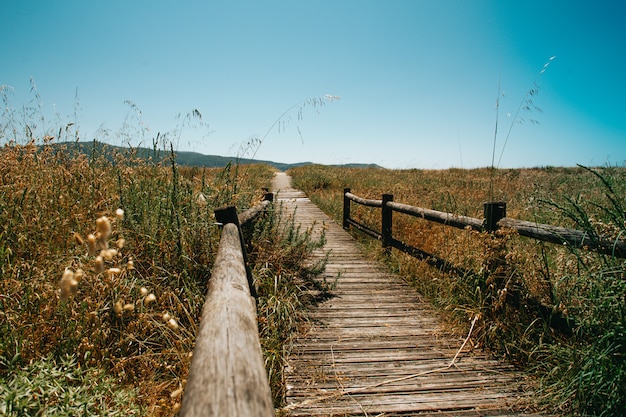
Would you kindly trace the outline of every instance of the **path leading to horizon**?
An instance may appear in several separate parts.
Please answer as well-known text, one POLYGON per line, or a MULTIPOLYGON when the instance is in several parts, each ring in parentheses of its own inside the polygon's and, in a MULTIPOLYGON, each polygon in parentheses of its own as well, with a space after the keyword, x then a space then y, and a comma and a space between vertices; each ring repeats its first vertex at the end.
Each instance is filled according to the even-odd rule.
POLYGON ((322 278, 331 283, 336 281, 332 297, 310 310, 311 321, 295 340, 287 359, 285 374, 287 389, 285 411, 292 416, 342 416, 347 415, 370 416, 421 415, 454 416, 508 416, 525 415, 524 410, 531 403, 523 380, 511 367, 465 345, 466 335, 451 335, 433 307, 397 276, 384 271, 384 267, 365 255, 352 237, 311 202, 304 193, 291 187, 290 177, 283 173, 276 173, 272 188, 277 194, 275 200, 305 228, 311 225, 325 229, 327 244, 313 256, 329 255, 327 266, 322 278))

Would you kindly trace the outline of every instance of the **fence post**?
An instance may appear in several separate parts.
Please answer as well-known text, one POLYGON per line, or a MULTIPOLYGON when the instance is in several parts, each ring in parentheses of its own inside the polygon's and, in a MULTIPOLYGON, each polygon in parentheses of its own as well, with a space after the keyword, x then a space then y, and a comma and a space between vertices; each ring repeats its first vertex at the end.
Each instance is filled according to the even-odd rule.
POLYGON ((346 197, 346 193, 348 193, 352 190, 349 188, 344 188, 343 201, 343 220, 342 224, 344 229, 348 230, 350 225, 349 226, 348 220, 350 217, 350 201, 351 200, 346 197))
POLYGON ((393 210, 386 204, 393 201, 393 194, 382 194, 382 213, 381 230, 382 244, 383 248, 388 248, 391 246, 392 234, 392 217, 393 210))
POLYGON ((499 201, 501 202, 488 202, 484 203, 484 217, 485 221, 484 226, 487 232, 495 232, 498 228, 498 223, 502 218, 506 217, 506 202, 499 201))
POLYGON ((228 206, 220 207, 214 210, 216 221, 222 225, 233 223, 237 226, 241 243, 241 247, 246 271, 247 278, 251 295, 257 300, 258 295, 252 274, 249 265, 245 240, 239 222, 237 210, 233 204, 228 206))
POLYGON ((262 189, 264 193, 264 201, 266 201, 273 202, 274 198, 274 194, 270 192, 268 188, 262 188, 262 189))

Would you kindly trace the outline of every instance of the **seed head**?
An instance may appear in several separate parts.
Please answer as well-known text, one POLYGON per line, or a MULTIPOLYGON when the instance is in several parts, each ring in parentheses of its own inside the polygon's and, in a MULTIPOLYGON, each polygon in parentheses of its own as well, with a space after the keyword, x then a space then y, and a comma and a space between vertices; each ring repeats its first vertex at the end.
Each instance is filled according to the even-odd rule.
POLYGON ((106 250, 102 250, 100 254, 100 256, 109 261, 113 259, 118 253, 119 252, 115 249, 108 249, 106 250))
POLYGON ((78 282, 75 278, 75 273, 68 268, 66 268, 62 276, 60 283, 60 297, 62 301, 67 301, 68 299, 76 294, 78 286, 78 282))
POLYGON ((170 329, 175 330, 176 330, 180 327, 179 326, 177 322, 174 318, 170 318, 167 323, 167 325, 170 329))
POLYGON ((148 291, 146 287, 141 287, 140 290, 141 295, 145 297, 148 293, 148 291))
POLYGON ((116 217, 121 220, 124 218, 124 210, 120 208, 118 208, 115 213, 116 217))
POLYGON ((77 269, 75 273, 74 274, 74 279, 78 282, 80 282, 84 276, 84 271, 81 269, 77 269))
POLYGON ((144 304, 148 305, 149 304, 153 302, 156 302, 156 297, 153 293, 149 293, 144 299, 144 304))
POLYGON ((102 216, 96 220, 96 226, 97 232, 99 232, 104 240, 108 239, 111 236, 112 232, 111 223, 109 219, 105 216, 102 216))
POLYGON ((75 232, 73 236, 74 238, 74 240, 77 245, 81 245, 84 244, 84 241, 80 234, 75 232))
POLYGON ((170 395, 171 399, 175 399, 179 398, 182 394, 183 392, 183 388, 181 387, 171 392, 170 395))
POLYGON ((95 273, 98 274, 104 272, 104 260, 102 256, 98 256, 97 258, 96 256, 95 267, 95 273))
POLYGON ((88 252, 90 256, 95 256, 96 252, 96 236, 93 234, 89 234, 87 237, 88 248, 88 252))
POLYGON ((114 305, 114 310, 117 316, 119 317, 122 315, 124 308, 124 306, 121 300, 118 300, 114 305))

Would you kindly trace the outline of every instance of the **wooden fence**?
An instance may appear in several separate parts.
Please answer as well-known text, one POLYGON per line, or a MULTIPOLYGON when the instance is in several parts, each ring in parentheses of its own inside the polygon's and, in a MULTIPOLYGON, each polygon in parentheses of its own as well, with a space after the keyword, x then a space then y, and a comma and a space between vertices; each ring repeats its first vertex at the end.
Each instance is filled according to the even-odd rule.
POLYGON ((626 258, 626 243, 622 240, 613 240, 578 230, 507 218, 505 202, 492 202, 484 204, 484 219, 480 219, 427 209, 394 202, 392 194, 383 194, 381 200, 365 199, 352 194, 347 187, 344 191, 343 218, 343 227, 347 229, 352 225, 367 234, 382 241, 383 247, 393 247, 418 257, 426 258, 437 266, 446 269, 459 270, 438 257, 424 252, 417 248, 409 246, 393 237, 393 212, 398 212, 461 229, 470 228, 474 230, 492 232, 500 228, 510 228, 515 230, 522 236, 528 237, 547 242, 565 245, 575 248, 581 248, 620 258, 626 258), (368 207, 381 208, 381 232, 374 230, 350 217, 350 207, 351 201, 368 207))
POLYGON ((260 343, 257 324, 256 291, 248 264, 242 227, 261 214, 272 201, 271 194, 266 194, 266 201, 238 215, 235 206, 224 207, 215 210, 216 219, 223 227, 217 255, 213 268, 194 350, 180 415, 184 417, 209 416, 274 416, 274 408, 260 343))

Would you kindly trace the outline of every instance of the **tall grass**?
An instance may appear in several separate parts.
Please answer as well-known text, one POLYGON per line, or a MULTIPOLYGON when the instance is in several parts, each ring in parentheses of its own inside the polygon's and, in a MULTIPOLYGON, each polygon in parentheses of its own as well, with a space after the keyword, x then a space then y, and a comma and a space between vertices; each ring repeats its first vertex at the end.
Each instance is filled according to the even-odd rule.
POLYGON ((540 123, 534 118, 523 119, 519 114, 523 112, 542 112, 542 109, 535 105, 535 99, 538 95, 540 90, 539 85, 539 81, 550 65, 557 56, 551 56, 543 66, 533 81, 531 86, 524 95, 519 105, 512 116, 509 112, 507 115, 510 119, 509 127, 504 138, 504 142, 500 151, 497 164, 495 160, 497 147, 499 120, 500 114, 500 98, 505 95, 501 90, 501 81, 498 82, 498 93, 496 98, 495 113, 494 133, 491 164, 492 179, 490 182, 490 201, 493 201, 493 176, 496 172, 496 168, 499 168, 505 150, 511 135, 512 129, 516 124, 523 123, 527 120, 531 123, 536 124, 540 123))
MULTIPOLYGON (((6 105, 0 125, 0 265, 0 387, 0 405, 4 414, 45 413, 76 414, 79 405, 86 415, 97 409, 112 414, 171 415, 179 405, 220 233, 212 212, 218 205, 235 204, 241 211, 263 198, 262 188, 268 186, 274 171, 266 165, 248 166, 244 173, 232 165, 219 169, 178 167, 172 141, 178 134, 158 134, 153 141, 154 151, 171 155, 162 163, 138 158, 134 147, 115 153, 95 141, 92 151, 83 155, 67 149, 55 136, 66 132, 64 122, 59 129, 44 118, 36 90, 34 99, 17 112, 10 108, 10 89, 3 87, 0 93, 6 105), (69 379, 65 387, 47 388, 60 372, 69 379), (96 380, 101 388, 88 386, 96 380)), ((304 230, 290 233, 300 238, 275 245, 268 243, 259 251, 257 271, 260 281, 269 281, 273 270, 281 283, 289 279, 284 270, 267 267, 278 249, 294 262, 296 253, 315 245, 307 240, 304 230)), ((277 227, 265 226, 262 242, 283 242, 277 227)), ((301 298, 296 288, 287 292, 282 286, 272 299, 301 298)), ((269 313, 260 317, 261 326, 282 326, 271 317, 281 318, 269 313)), ((278 373, 280 359, 270 369, 278 373)), ((268 343, 275 351, 280 341, 268 343)), ((290 274, 299 274, 295 263, 290 274)), ((131 134, 117 137, 130 141, 131 134)))
MULTIPOLYGON (((461 276, 453 276, 396 251, 386 258, 378 242, 365 237, 363 241, 366 246, 448 313, 448 317, 459 325, 467 325, 472 317, 480 317, 473 333, 473 346, 493 349, 537 376, 539 387, 537 399, 559 414, 618 416, 623 412, 626 367, 624 363, 626 302, 626 263, 622 260, 571 247, 538 242, 504 230, 495 235, 455 229, 394 213, 394 237, 446 260, 468 272, 461 276)), ((507 201, 508 217, 585 230, 592 237, 600 235, 623 241, 625 237, 625 221, 626 169, 622 167, 586 168, 541 168, 498 171, 493 177, 491 168, 468 170, 453 169, 437 171, 417 170, 394 171, 379 169, 357 169, 310 166, 290 170, 295 186, 304 190, 323 209, 340 222, 342 214, 342 190, 349 187, 356 195, 379 199, 383 193, 392 193, 396 202, 481 218, 484 204, 490 193, 488 185, 492 181, 495 198, 507 201)), ((380 229, 380 210, 353 205, 352 215, 376 229, 380 229)))
POLYGON ((98 156, 90 160, 85 156, 68 157, 62 148, 49 144, 38 147, 32 144, 6 146, 0 151, 1 167, 0 199, 2 275, 0 282, 0 355, 5 363, 23 366, 50 355, 74 354, 82 366, 94 367, 105 366, 120 382, 141 386, 139 396, 147 401, 155 396, 167 402, 166 388, 178 386, 184 380, 201 310, 219 235, 209 202, 221 204, 227 201, 244 208, 259 198, 261 186, 267 185, 273 172, 267 167, 251 168, 251 179, 239 184, 240 193, 234 196, 229 193, 233 179, 219 170, 188 169, 177 167, 173 159, 170 167, 150 165, 132 159, 132 155, 119 155, 113 162, 98 156), (111 219, 113 229, 93 253, 87 245, 100 231, 95 221, 104 217, 111 219), (56 297, 66 268, 74 274, 82 270, 80 282, 69 287, 72 297, 56 297), (116 252, 101 260, 96 254, 114 247, 116 252), (124 218, 115 219, 115 211, 123 209, 124 218), (146 302, 147 294, 154 294, 155 302, 146 302), (137 384, 145 380, 159 382, 155 384, 137 384))

